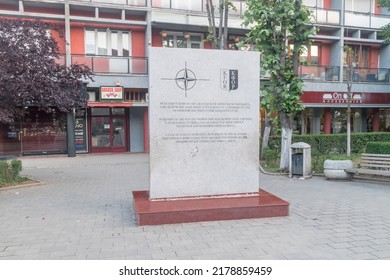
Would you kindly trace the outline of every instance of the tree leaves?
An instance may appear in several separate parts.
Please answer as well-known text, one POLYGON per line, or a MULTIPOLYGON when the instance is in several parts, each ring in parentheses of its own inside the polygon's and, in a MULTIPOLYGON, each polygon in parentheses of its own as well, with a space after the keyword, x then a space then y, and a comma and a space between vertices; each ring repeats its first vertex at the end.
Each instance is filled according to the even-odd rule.
POLYGON ((280 162, 280 168, 285 170, 288 166, 288 156, 289 143, 291 143, 291 132, 293 117, 295 113, 302 110, 303 106, 300 102, 303 84, 298 74, 298 69, 299 55, 302 51, 304 47, 310 44, 309 36, 315 32, 310 21, 310 13, 308 9, 302 5, 302 0, 246 0, 248 8, 244 16, 246 25, 250 26, 251 30, 248 35, 248 41, 253 43, 256 50, 261 52, 262 68, 271 74, 269 84, 262 92, 261 106, 269 112, 277 112, 279 117, 282 128, 282 133, 290 138, 282 142, 282 154, 280 162))
POLYGON ((304 46, 310 44, 309 36, 315 32, 310 22, 310 13, 308 9, 302 5, 301 0, 291 0, 285 1, 271 0, 267 1, 261 0, 246 0, 248 7, 244 17, 246 26, 251 26, 251 30, 248 35, 248 40, 254 44, 256 49, 261 52, 262 60, 262 68, 270 74, 270 82, 273 86, 273 94, 266 90, 261 105, 269 110, 281 112, 281 110, 288 115, 294 114, 298 111, 302 110, 300 99, 303 83, 294 68, 294 61, 302 51, 304 46), (293 45, 294 49, 290 48, 289 44, 293 45))
POLYGON ((23 114, 23 107, 33 106, 43 110, 49 111, 53 107, 57 107, 62 111, 68 111, 77 107, 82 107, 86 105, 86 98, 82 92, 83 84, 82 80, 92 79, 92 73, 89 68, 83 65, 72 65, 69 67, 57 63, 61 55, 59 51, 57 43, 50 35, 50 31, 55 30, 61 33, 58 28, 47 23, 37 20, 10 20, 2 18, 0 21, 0 122, 7 123, 12 122, 23 114))

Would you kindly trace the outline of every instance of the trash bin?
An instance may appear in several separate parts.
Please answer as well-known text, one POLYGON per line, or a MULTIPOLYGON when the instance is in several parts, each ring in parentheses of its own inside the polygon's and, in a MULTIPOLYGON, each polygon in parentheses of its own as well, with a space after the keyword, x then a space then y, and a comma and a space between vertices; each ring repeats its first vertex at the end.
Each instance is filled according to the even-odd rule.
POLYGON ((297 154, 292 154, 292 175, 298 175, 303 176, 303 153, 295 153, 297 154))
POLYGON ((293 143, 290 147, 290 160, 289 177, 296 175, 300 176, 304 178, 311 178, 312 174, 311 161, 311 147, 309 144, 302 142, 296 142, 298 143, 293 143))

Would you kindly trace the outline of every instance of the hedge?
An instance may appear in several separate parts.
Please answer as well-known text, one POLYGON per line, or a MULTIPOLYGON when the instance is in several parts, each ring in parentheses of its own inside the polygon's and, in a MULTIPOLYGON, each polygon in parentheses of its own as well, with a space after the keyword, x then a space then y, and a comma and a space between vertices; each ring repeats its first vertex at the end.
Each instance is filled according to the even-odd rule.
MULTIPOLYGON (((312 154, 342 154, 346 153, 347 145, 347 134, 333 134, 325 135, 311 134, 309 135, 293 135, 292 139, 292 143, 299 142, 305 142, 311 146, 312 154)), ((367 133, 351 133, 351 153, 362 153, 366 151, 366 147, 367 143, 372 142, 390 142, 390 132, 371 132, 367 133)), ((275 151, 280 152, 280 147, 281 141, 280 136, 271 136, 269 139, 269 148, 275 151)))
POLYGON ((368 142, 366 147, 366 151, 367 153, 376 154, 390 154, 390 142, 368 142))

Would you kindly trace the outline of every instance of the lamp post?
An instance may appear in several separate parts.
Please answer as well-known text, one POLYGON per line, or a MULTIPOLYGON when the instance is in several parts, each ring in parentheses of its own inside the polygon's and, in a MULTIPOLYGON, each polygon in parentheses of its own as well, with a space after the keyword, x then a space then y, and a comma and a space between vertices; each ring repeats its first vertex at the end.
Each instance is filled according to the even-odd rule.
MULTIPOLYGON (((72 111, 67 112, 67 145, 68 157, 75 157, 76 155, 75 136, 75 109, 71 110, 72 111)), ((66 46, 66 65, 68 68, 71 64, 71 49, 70 26, 70 9, 69 0, 65 0, 65 38, 67 43, 66 46)))
POLYGON ((347 53, 348 67, 348 71, 347 69, 348 74, 347 83, 347 156, 350 157, 351 151, 351 124, 350 120, 351 114, 351 105, 352 85, 354 71, 354 67, 352 61, 352 55, 351 48, 347 46, 346 47, 347 53))

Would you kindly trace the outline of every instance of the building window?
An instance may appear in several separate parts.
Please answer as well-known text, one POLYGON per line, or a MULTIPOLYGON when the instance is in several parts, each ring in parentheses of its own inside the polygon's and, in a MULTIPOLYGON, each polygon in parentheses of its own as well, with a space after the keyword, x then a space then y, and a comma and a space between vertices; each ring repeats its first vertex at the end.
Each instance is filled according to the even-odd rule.
POLYGON ((300 63, 304 65, 318 65, 319 63, 319 46, 317 45, 313 45, 309 47, 304 47, 302 52, 300 56, 300 63))
POLYGON ((164 37, 163 38, 163 47, 176 48, 196 48, 198 49, 203 48, 203 35, 201 34, 196 34, 194 33, 188 34, 188 38, 185 38, 185 35, 181 32, 176 33, 174 32, 168 32, 166 36, 164 37))
POLYGON ((139 89, 126 89, 125 94, 125 101, 136 102, 147 102, 148 100, 147 94, 147 90, 139 89))
MULTIPOLYGON (((152 3, 152 7, 163 8, 167 8, 184 10, 201 11, 202 11, 202 2, 201 0, 193 1, 195 0, 190 1, 176 0, 153 0, 152 3)), ((217 7, 218 0, 217 0, 215 4, 217 7)))
POLYGON ((323 0, 303 0, 303 4, 306 6, 311 7, 322 8, 323 6, 323 0))
POLYGON ((352 62, 352 66, 357 67, 368 67, 369 65, 369 60, 371 48, 369 46, 355 45, 350 45, 351 49, 351 53, 350 58, 348 58, 348 56, 347 51, 344 51, 344 66, 348 66, 350 62, 351 64, 352 62), (348 59, 351 59, 353 61, 348 61, 348 59))
POLYGON ((345 3, 345 10, 347 11, 351 11, 367 13, 371 12, 373 10, 371 5, 374 5, 373 1, 355 0, 346 0, 345 3))
POLYGON ((130 33, 126 31, 119 31, 107 29, 106 30, 94 29, 87 29, 85 32, 85 51, 87 55, 102 55, 126 57, 130 55, 130 33))

